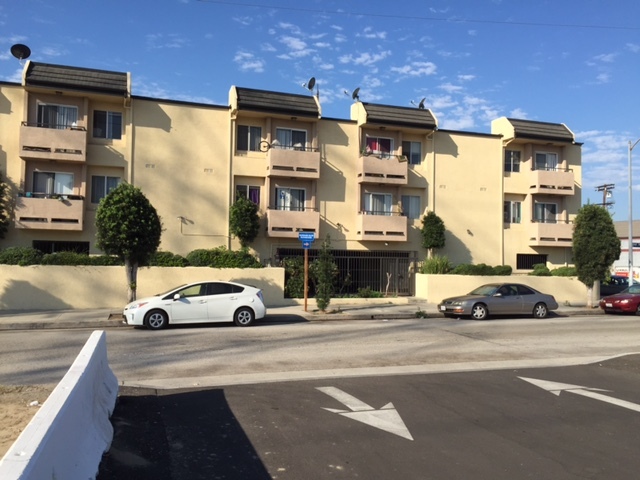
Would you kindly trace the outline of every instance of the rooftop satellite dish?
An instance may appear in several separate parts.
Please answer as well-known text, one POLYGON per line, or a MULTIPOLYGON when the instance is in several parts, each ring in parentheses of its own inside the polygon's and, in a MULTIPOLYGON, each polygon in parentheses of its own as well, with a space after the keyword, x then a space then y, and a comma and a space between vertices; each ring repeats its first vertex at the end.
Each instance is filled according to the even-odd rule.
POLYGON ((352 99, 356 101, 359 101, 359 97, 360 87, 359 87, 355 89, 352 94, 352 99))
POLYGON ((16 44, 12 46, 10 50, 12 55, 16 58, 21 61, 28 58, 31 54, 31 51, 29 47, 25 45, 21 44, 16 44))
POLYGON ((427 98, 422 98, 422 99, 419 104, 418 107, 420 109, 424 109, 425 107, 424 103, 426 99, 427 98))
POLYGON ((316 80, 315 77, 311 77, 307 83, 303 85, 309 90, 312 91, 316 84, 316 80))

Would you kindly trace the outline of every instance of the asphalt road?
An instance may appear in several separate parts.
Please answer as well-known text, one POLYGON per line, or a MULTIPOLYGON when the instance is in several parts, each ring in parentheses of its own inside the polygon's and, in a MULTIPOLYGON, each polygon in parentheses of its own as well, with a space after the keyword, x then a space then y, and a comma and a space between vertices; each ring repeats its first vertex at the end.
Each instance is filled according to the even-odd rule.
POLYGON ((103 459, 98 479, 323 479, 346 478, 381 479, 489 479, 493 480, 536 479, 635 479, 640 468, 640 356, 634 355, 585 366, 420 375, 406 375, 241 385, 196 390, 158 391, 143 389, 124 389, 112 419, 115 426, 115 437, 109 454, 103 459), (574 385, 568 387, 554 384, 545 388, 570 388, 557 395, 525 379, 574 385))

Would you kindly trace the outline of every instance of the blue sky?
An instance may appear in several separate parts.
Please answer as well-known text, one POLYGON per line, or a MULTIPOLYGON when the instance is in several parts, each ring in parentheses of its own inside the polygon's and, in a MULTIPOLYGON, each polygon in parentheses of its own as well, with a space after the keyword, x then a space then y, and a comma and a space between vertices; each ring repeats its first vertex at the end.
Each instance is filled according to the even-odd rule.
MULTIPOLYGON (((245 1, 189 0, 114 0, 98 2, 19 0, 0 5, 0 81, 20 82, 22 66, 9 52, 15 42, 30 46, 33 61, 132 73, 134 95, 227 105, 230 85, 305 94, 302 84, 315 76, 325 117, 348 118, 353 89, 360 87, 360 100, 408 107, 422 99, 438 118, 440 128, 489 132, 491 119, 506 116, 566 124, 583 144, 583 202, 602 203, 602 194, 596 191, 597 185, 615 184, 612 212, 615 220, 628 220, 628 144, 640 139, 640 2, 634 0, 451 0, 430 1, 420 0, 249 0, 245 1)), ((640 219, 640 142, 633 152, 633 216, 640 219)))

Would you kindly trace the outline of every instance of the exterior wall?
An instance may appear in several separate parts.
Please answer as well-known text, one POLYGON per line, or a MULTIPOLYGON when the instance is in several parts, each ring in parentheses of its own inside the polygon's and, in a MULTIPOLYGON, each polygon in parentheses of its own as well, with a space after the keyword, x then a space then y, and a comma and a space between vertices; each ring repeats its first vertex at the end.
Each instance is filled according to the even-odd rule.
MULTIPOLYGON (((127 285, 124 267, 58 266, 33 266, 23 267, 0 265, 0 278, 6 279, 0 286, 0 308, 7 310, 55 310, 96 308, 121 309, 127 302, 127 285)), ((141 298, 157 294, 183 284, 214 279, 224 281, 234 281, 255 286, 263 290, 266 305, 273 307, 292 303, 284 298, 284 268, 246 269, 215 269, 199 267, 171 268, 152 267, 139 269, 137 297, 141 298)))
POLYGON ((434 182, 432 188, 432 210, 443 220, 446 228, 446 245, 438 254, 447 255, 454 264, 468 263, 497 265, 502 263, 503 242, 502 237, 503 226, 502 211, 502 175, 503 167, 501 139, 495 136, 466 135, 459 133, 437 131, 435 135, 434 182))
MULTIPOLYGON (((588 289, 576 277, 539 277, 522 275, 516 276, 475 276, 453 275, 436 275, 416 274, 416 297, 425 299, 430 303, 438 303, 448 297, 465 294, 484 284, 499 282, 512 282, 524 284, 542 292, 553 295, 559 305, 582 306, 587 305, 588 289)), ((593 304, 597 305, 598 298, 594 290, 593 304)))

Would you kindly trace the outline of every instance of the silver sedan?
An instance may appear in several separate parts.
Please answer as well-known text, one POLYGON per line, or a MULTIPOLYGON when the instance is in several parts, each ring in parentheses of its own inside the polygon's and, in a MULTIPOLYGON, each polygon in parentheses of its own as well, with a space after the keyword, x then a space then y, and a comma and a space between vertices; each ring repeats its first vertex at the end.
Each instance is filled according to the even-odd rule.
POLYGON ((447 317, 471 316, 474 320, 484 320, 490 315, 531 315, 536 318, 546 318, 549 311, 557 309, 558 305, 554 297, 540 292, 528 286, 515 283, 494 283, 481 286, 466 295, 444 299, 438 306, 438 310, 447 317))

